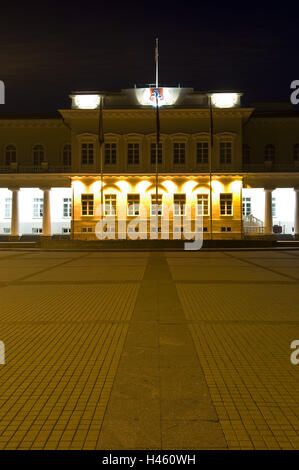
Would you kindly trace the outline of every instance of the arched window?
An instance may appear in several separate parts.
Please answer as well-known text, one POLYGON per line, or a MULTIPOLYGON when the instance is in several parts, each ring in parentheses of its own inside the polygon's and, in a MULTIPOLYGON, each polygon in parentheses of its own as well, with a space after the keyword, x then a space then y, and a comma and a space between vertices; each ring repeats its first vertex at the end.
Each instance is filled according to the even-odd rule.
POLYGON ((5 150, 5 163, 6 165, 10 165, 11 163, 15 163, 16 161, 16 147, 13 145, 8 145, 5 150))
POLYGON ((72 158, 71 151, 71 144, 65 144, 63 148, 63 166, 68 167, 72 166, 71 165, 71 156, 72 158))
POLYGON ((264 153, 264 160, 267 162, 274 162, 275 160, 275 155, 276 151, 275 150, 275 146, 272 144, 268 144, 265 146, 264 153))
POLYGON ((36 166, 40 166, 41 164, 44 160, 45 155, 44 146, 40 144, 38 144, 33 147, 33 164, 36 166))
POLYGON ((299 143, 297 143, 294 145, 293 152, 293 160, 295 161, 299 161, 299 143))
POLYGON ((250 150, 251 150, 249 145, 248 144, 244 144, 243 147, 243 164, 249 164, 250 162, 250 150))

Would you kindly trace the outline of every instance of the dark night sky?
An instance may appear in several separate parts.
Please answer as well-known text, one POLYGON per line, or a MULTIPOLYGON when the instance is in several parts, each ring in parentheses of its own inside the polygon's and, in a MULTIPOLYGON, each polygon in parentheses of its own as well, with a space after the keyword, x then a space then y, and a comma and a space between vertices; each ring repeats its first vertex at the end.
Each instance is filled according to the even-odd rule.
POLYGON ((0 7, 1 22, 0 35, 0 78, 6 84, 6 104, 1 106, 0 112, 55 112, 57 108, 70 107, 69 92, 73 90, 103 90, 114 91, 154 81, 154 40, 158 35, 160 46, 160 81, 162 85, 173 85, 190 86, 202 91, 217 89, 236 89, 244 92, 246 101, 265 100, 289 100, 290 82, 299 78, 298 29, 298 12, 287 2, 273 3, 257 2, 222 3, 193 1, 177 2, 172 1, 146 2, 80 1, 38 1, 38 3, 27 1, 9 3, 0 7))

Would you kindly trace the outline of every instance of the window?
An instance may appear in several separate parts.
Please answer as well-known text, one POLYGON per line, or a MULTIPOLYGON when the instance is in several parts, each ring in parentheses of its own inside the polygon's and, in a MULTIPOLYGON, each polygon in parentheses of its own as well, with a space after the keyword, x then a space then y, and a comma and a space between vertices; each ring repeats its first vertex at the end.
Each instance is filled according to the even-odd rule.
POLYGON ((92 194, 82 194, 81 197, 81 202, 82 216, 93 216, 94 210, 94 195, 92 194))
MULTIPOLYGON (((150 148, 151 160, 151 164, 155 164, 156 162, 156 148, 157 144, 155 143, 151 143, 150 148)), ((158 146, 158 164, 162 164, 162 143, 159 143, 158 146)))
POLYGON ((139 215, 139 211, 140 195, 138 194, 128 194, 127 198, 128 206, 128 216, 135 216, 139 215))
POLYGON ((116 194, 106 194, 105 197, 105 215, 110 216, 116 215, 116 194))
POLYGON ((62 232, 63 234, 67 234, 71 232, 71 229, 69 228, 62 228, 62 232))
POLYGON ((251 213, 251 197, 243 197, 242 202, 242 210, 243 216, 249 216, 251 213))
POLYGON ((4 229, 3 227, 3 233, 8 234, 10 234, 10 228, 5 227, 4 229))
POLYGON ((244 144, 243 147, 243 164, 249 164, 250 162, 250 148, 248 144, 244 144))
POLYGON ((106 143, 104 149, 104 159, 105 165, 112 165, 116 164, 116 162, 117 148, 116 143, 106 143))
POLYGON ((94 162, 94 143, 82 143, 81 146, 81 161, 82 165, 92 165, 94 162))
POLYGON ((251 197, 243 197, 242 206, 243 216, 249 216, 251 213, 251 197))
POLYGON ((220 163, 223 164, 230 164, 232 160, 232 143, 230 142, 220 142, 220 163))
POLYGON ((128 143, 128 164, 139 164, 139 161, 140 147, 139 143, 128 143))
POLYGON ((71 151, 71 144, 65 144, 63 148, 63 166, 68 167, 72 166, 71 165, 71 156, 72 158, 71 151))
POLYGON ((72 214, 71 213, 72 210, 71 205, 71 198, 63 198, 63 217, 66 218, 70 218, 72 214))
POLYGON ((276 216, 276 198, 274 197, 272 197, 272 217, 275 218, 276 216))
POLYGON ((275 160, 275 146, 271 144, 267 144, 265 147, 264 152, 264 158, 265 162, 274 162, 275 160))
POLYGON ((298 143, 294 145, 293 152, 293 160, 295 161, 299 161, 299 143, 298 143))
POLYGON ((10 165, 11 163, 15 163, 16 161, 16 147, 13 145, 8 145, 5 150, 5 163, 6 165, 10 165))
POLYGON ((42 218, 43 216, 43 198, 34 198, 33 201, 33 218, 42 218))
POLYGON ((42 232, 42 228, 32 228, 32 234, 41 234, 42 232))
POLYGON ((174 194, 174 215, 185 215, 186 196, 185 194, 174 194))
POLYGON ((40 166, 42 162, 44 162, 45 155, 44 146, 39 144, 33 147, 33 162, 34 166, 40 166))
POLYGON ((209 214, 209 195, 207 194, 197 194, 197 215, 199 216, 203 215, 204 216, 208 216, 209 214))
POLYGON ((220 194, 220 214, 223 215, 232 215, 232 194, 222 194, 224 193, 220 194))
POLYGON ((82 227, 82 232, 84 233, 88 232, 91 233, 92 231, 92 227, 82 227))
POLYGON ((158 215, 162 215, 162 194, 158 194, 158 198, 156 194, 151 194, 151 215, 153 216, 158 215))
POLYGON ((185 143, 174 143, 173 146, 173 158, 174 164, 185 164, 185 143))
POLYGON ((11 218, 12 206, 12 198, 5 198, 5 213, 4 217, 7 218, 11 218))
POLYGON ((207 164, 209 159, 209 147, 208 142, 197 142, 196 148, 197 164, 207 164))

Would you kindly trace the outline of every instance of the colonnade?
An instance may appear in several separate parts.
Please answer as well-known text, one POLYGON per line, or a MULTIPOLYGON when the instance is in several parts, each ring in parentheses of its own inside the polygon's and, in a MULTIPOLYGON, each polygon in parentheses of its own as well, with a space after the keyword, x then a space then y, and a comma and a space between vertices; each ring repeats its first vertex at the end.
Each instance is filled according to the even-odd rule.
MULTIPOLYGON (((40 188, 43 192, 43 209, 42 232, 42 236, 51 236, 51 217, 50 196, 51 188, 48 187, 44 188, 40 188)), ((20 188, 16 187, 11 187, 10 189, 12 193, 12 202, 11 225, 11 236, 18 237, 20 232, 19 229, 19 192, 20 188)), ((268 189, 264 189, 265 199, 264 228, 264 235, 271 235, 273 232, 272 198, 272 193, 274 189, 268 189)), ((299 188, 294 188, 295 196, 294 225, 294 235, 299 237, 299 188)))

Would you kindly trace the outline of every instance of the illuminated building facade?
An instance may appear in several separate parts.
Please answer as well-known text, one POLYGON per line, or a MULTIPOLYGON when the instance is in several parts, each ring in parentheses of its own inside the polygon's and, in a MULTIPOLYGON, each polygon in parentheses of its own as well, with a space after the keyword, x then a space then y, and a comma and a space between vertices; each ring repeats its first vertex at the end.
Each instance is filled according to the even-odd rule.
POLYGON ((151 88, 134 88, 116 93, 79 93, 71 95, 72 109, 59 110, 57 116, 0 117, 0 233, 2 238, 29 235, 64 235, 76 239, 96 239, 96 225, 101 217, 101 199, 104 204, 106 219, 115 211, 117 224, 107 228, 107 238, 126 238, 130 231, 129 224, 135 218, 140 216, 140 224, 136 229, 135 237, 152 238, 150 220, 158 212, 157 238, 161 238, 160 224, 167 212, 169 219, 169 238, 180 238, 182 217, 188 212, 194 231, 197 217, 203 216, 202 230, 205 238, 222 239, 238 239, 246 237, 271 237, 274 231, 299 236, 299 115, 291 109, 276 109, 272 103, 261 110, 256 106, 246 108, 241 106, 241 93, 199 93, 190 88, 162 88, 159 97, 160 134, 158 150, 156 146, 156 108, 151 88), (103 103, 102 119, 104 143, 100 145, 100 104, 102 99, 103 103), (140 207, 146 208, 146 213, 140 213, 140 207))

